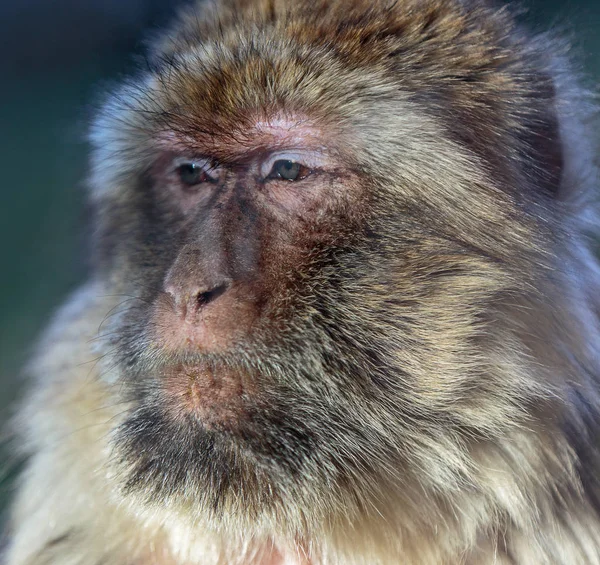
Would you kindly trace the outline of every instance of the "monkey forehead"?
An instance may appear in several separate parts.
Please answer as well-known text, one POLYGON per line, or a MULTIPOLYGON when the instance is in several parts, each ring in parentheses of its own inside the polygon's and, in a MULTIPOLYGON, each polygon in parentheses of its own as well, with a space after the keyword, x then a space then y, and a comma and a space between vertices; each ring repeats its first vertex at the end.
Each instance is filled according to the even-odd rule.
POLYGON ((169 130, 162 133, 158 138, 159 145, 166 149, 205 155, 219 159, 225 162, 254 157, 258 154, 286 151, 302 150, 322 157, 321 161, 326 161, 328 155, 332 157, 336 149, 330 144, 331 136, 325 136, 323 129, 308 117, 278 114, 271 117, 261 116, 250 117, 239 124, 226 131, 222 128, 215 130, 193 131, 169 130))
POLYGON ((258 138, 263 138, 275 143, 287 143, 310 144, 322 138, 322 133, 306 118, 295 118, 277 116, 273 118, 265 120, 258 119, 250 130, 250 134, 258 138))

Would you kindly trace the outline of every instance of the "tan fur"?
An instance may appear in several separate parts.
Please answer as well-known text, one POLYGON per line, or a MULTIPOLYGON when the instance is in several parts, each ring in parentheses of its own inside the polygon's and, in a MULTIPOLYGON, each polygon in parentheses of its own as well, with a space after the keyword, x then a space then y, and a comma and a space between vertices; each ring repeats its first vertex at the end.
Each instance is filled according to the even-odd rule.
MULTIPOLYGON (((58 313, 29 368, 34 383, 14 425, 18 448, 28 459, 13 507, 8 565, 600 565, 600 306, 600 271, 588 237, 597 225, 592 198, 597 182, 592 133, 595 108, 572 75, 564 53, 546 38, 528 37, 508 13, 481 2, 451 0, 345 1, 226 0, 189 9, 152 47, 154 68, 110 98, 92 130, 91 200, 97 211, 96 267, 90 281, 58 313), (306 464, 300 481, 271 485, 259 469, 247 473, 243 496, 226 495, 218 513, 211 507, 201 485, 187 478, 168 491, 168 470, 163 485, 126 486, 137 466, 124 456, 123 431, 137 406, 128 391, 127 356, 143 350, 145 371, 151 372, 159 352, 133 318, 154 281, 137 269, 153 261, 158 240, 135 244, 124 240, 140 226, 134 216, 141 206, 136 186, 159 146, 202 148, 227 164, 235 147, 262 143, 261 123, 275 122, 281 115, 294 117, 319 136, 345 167, 335 181, 348 189, 331 207, 345 212, 337 225, 329 209, 318 218, 333 231, 331 247, 355 237, 356 264, 345 263, 348 275, 339 291, 328 285, 333 275, 324 267, 314 274, 306 257, 307 296, 322 298, 321 311, 308 300, 297 325, 331 314, 346 342, 373 355, 347 361, 348 392, 336 390, 341 375, 332 374, 323 351, 305 353, 306 370, 326 383, 299 380, 289 385, 300 403, 306 394, 323 413, 319 393, 348 416, 347 429, 340 424, 339 445, 326 445, 321 459, 306 464), (352 230, 363 225, 383 236, 374 253, 352 230), (347 475, 334 465, 341 460, 348 465, 347 475), (370 379, 388 391, 379 396, 370 379), (353 436, 355 421, 365 434, 353 436)), ((317 439, 329 438, 326 415, 312 421, 317 439)), ((328 333, 308 334, 326 350, 328 333)))

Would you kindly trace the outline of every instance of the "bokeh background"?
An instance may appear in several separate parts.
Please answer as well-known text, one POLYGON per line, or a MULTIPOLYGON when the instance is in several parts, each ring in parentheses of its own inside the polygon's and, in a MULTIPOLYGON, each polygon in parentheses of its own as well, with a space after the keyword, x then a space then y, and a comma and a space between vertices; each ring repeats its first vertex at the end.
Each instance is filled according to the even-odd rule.
MULTIPOLYGON (((122 76, 133 70, 144 51, 144 39, 167 21, 181 2, 174 0, 0 0, 0 383, 0 426, 9 418, 11 405, 23 388, 18 374, 39 334, 56 307, 85 276, 85 225, 83 181, 86 169, 86 127, 95 104, 104 92, 122 76)), ((578 59, 592 82, 600 82, 600 0, 522 0, 521 5, 528 11, 521 16, 539 31, 550 26, 561 28, 572 37, 578 59)), ((12 473, 0 474, 0 510, 9 490, 12 473)), ((0 449, 0 469, 6 457, 0 449)))

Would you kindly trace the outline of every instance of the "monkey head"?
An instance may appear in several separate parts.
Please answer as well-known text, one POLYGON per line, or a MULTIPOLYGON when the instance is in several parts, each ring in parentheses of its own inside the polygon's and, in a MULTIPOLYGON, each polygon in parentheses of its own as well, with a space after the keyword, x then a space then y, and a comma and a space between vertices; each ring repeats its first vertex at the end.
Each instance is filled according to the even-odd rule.
POLYGON ((106 355, 104 376, 117 400, 127 406, 113 434, 114 463, 125 497, 224 525, 275 524, 298 535, 332 521, 436 502, 437 495, 464 484, 471 464, 469 442, 489 441, 529 416, 531 406, 545 402, 531 373, 531 350, 519 335, 548 266, 549 250, 560 237, 555 219, 561 163, 552 78, 540 71, 551 64, 541 44, 524 56, 510 14, 466 1, 428 1, 415 10, 412 2, 314 1, 308 2, 229 2, 185 11, 176 27, 155 42, 147 70, 109 97, 93 129, 92 199, 98 221, 93 255, 97 275, 112 292, 128 302, 106 321, 101 349, 106 355), (524 312, 515 323, 507 308, 524 312))

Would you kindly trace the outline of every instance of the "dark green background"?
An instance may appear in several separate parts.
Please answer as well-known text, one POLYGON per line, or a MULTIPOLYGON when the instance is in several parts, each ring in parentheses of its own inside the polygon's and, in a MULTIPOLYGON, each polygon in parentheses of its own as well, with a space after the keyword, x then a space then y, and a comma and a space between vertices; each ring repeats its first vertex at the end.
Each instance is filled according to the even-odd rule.
MULTIPOLYGON (((54 309, 85 275, 85 217, 82 213, 84 199, 83 182, 86 166, 85 130, 95 99, 121 75, 134 67, 132 55, 142 53, 145 34, 168 19, 178 3, 165 0, 13 0, 0 2, 0 36, 2 43, 0 65, 0 241, 1 248, 0 305, 0 422, 4 421, 10 412, 9 405, 19 393, 19 369, 27 358, 33 343, 54 309)), ((525 16, 534 28, 561 27, 573 37, 577 55, 592 79, 600 73, 600 0, 539 1, 523 3, 531 11, 525 16)))

